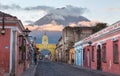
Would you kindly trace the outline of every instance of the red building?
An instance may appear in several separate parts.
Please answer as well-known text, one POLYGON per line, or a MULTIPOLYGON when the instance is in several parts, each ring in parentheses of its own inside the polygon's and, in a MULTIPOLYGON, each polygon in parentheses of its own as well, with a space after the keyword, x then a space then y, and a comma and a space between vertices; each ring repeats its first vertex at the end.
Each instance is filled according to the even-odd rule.
POLYGON ((117 22, 110 26, 92 35, 91 35, 88 37, 80 41, 78 45, 82 46, 83 48, 83 63, 84 67, 93 69, 97 70, 101 70, 105 72, 111 72, 109 73, 119 74, 120 76, 120 21, 117 22))
POLYGON ((30 62, 29 59, 31 58, 28 58, 28 55, 30 52, 31 51, 29 47, 30 43, 29 45, 30 42, 28 38, 24 36, 26 34, 22 32, 24 31, 22 30, 26 30, 25 29, 20 20, 19 20, 14 16, 12 16, 8 14, 1 12, 0 13, 0 76, 7 75, 11 75, 11 76, 15 75, 16 76, 20 76, 20 75, 24 70, 28 68, 30 62))

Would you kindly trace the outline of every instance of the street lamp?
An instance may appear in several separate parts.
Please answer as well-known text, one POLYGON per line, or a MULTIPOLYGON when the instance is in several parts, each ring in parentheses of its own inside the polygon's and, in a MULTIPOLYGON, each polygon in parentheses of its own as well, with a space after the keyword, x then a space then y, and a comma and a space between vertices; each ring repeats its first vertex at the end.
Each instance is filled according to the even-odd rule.
POLYGON ((5 14, 3 14, 2 23, 2 27, 1 34, 4 35, 5 33, 5 27, 4 29, 5 23, 4 18, 5 14))
POLYGON ((32 32, 27 28, 24 30, 23 31, 25 35, 25 36, 22 34, 19 35, 19 37, 33 37, 28 35, 30 34, 28 33, 32 32))
POLYGON ((28 37, 28 35, 31 31, 27 28, 24 30, 22 31, 24 32, 26 37, 28 37))
POLYGON ((91 46, 92 42, 90 41, 88 42, 89 46, 91 46))

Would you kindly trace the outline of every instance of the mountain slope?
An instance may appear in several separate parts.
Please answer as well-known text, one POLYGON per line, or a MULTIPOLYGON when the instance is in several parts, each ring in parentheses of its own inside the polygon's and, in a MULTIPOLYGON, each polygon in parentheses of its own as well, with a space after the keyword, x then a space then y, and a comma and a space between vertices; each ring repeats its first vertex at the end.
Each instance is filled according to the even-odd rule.
POLYGON ((55 21, 57 24, 66 26, 70 24, 68 23, 78 23, 80 21, 90 21, 88 19, 82 16, 74 17, 76 16, 65 16, 53 14, 49 14, 47 15, 33 23, 35 25, 42 25, 52 23, 50 22, 55 21))

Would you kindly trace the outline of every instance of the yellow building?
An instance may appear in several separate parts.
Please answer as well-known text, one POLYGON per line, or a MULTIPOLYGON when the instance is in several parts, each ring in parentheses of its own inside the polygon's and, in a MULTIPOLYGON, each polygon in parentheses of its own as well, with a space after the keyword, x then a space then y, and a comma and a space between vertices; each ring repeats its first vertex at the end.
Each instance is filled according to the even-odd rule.
POLYGON ((69 52, 69 54, 70 64, 74 64, 75 62, 75 53, 74 48, 71 48, 69 52))
POLYGON ((44 50, 48 50, 50 52, 51 56, 51 60, 54 61, 55 61, 55 51, 56 45, 54 44, 49 44, 48 41, 48 36, 45 34, 47 33, 45 33, 42 38, 42 44, 36 44, 36 47, 39 48, 39 52, 43 51, 44 50))

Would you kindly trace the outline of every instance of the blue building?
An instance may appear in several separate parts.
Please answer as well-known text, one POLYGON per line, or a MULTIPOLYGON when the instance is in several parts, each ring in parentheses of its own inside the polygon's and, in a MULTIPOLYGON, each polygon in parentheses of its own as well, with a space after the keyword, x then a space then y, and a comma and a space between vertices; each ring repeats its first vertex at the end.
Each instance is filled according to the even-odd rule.
POLYGON ((80 44, 79 46, 79 42, 76 42, 74 46, 75 52, 75 57, 76 65, 83 66, 83 48, 80 44))

